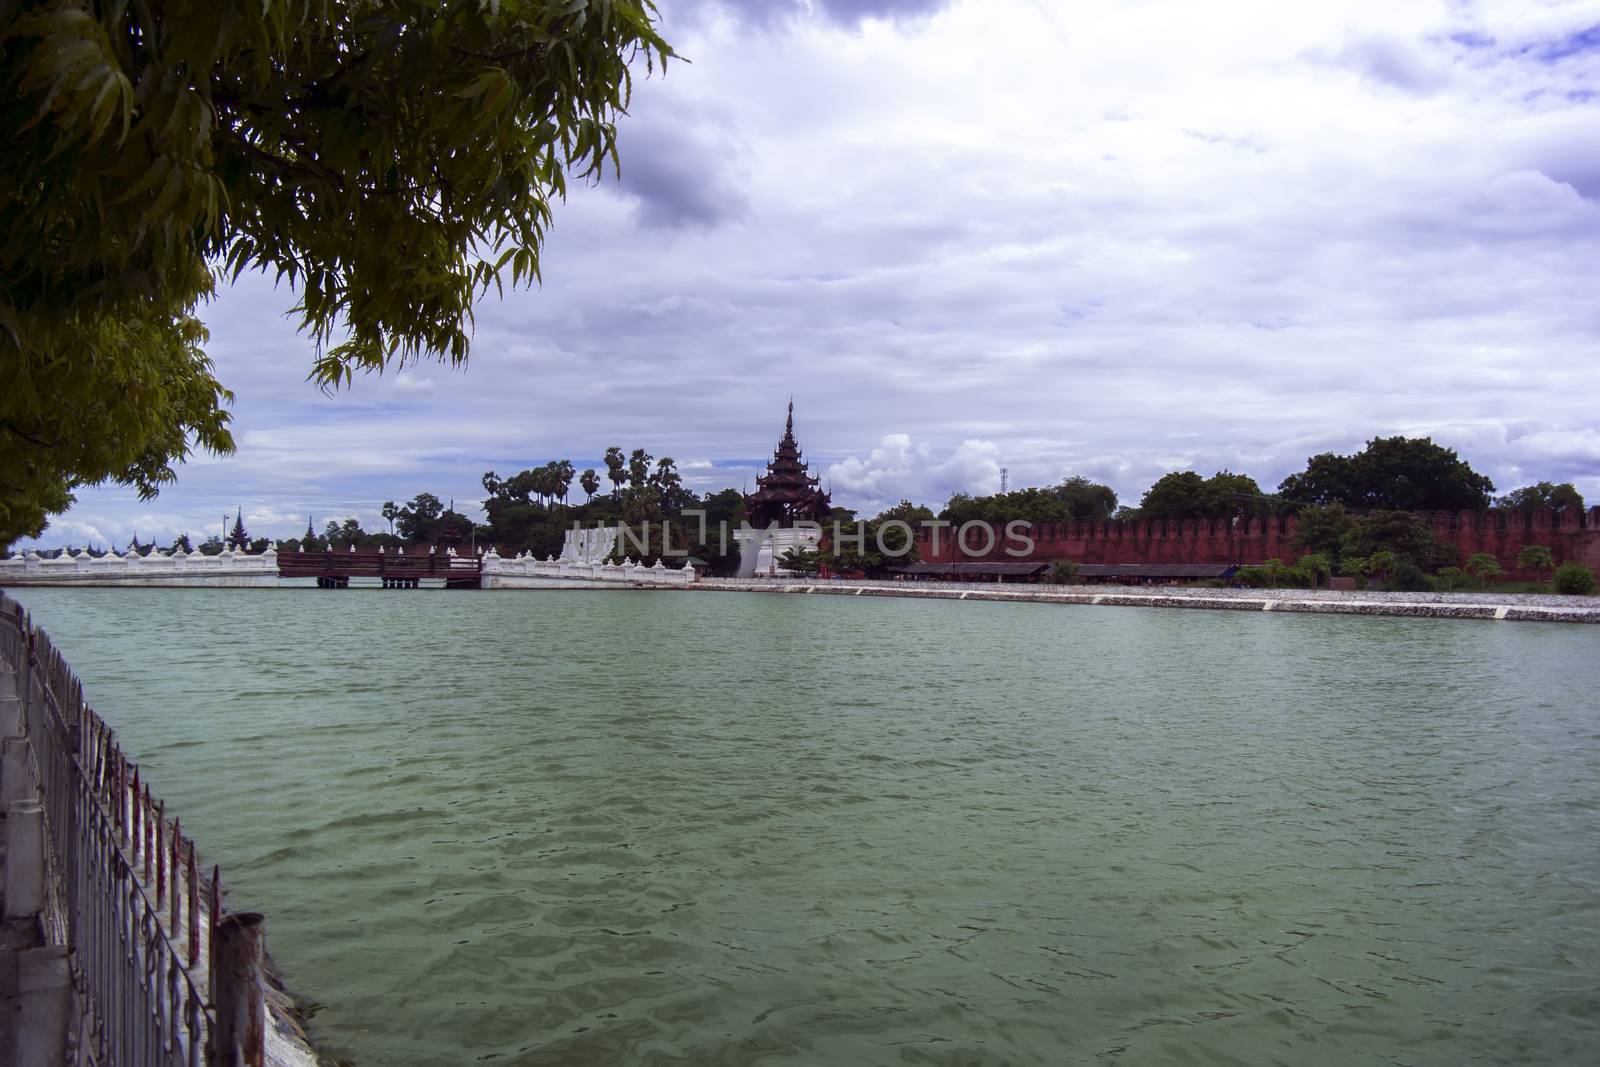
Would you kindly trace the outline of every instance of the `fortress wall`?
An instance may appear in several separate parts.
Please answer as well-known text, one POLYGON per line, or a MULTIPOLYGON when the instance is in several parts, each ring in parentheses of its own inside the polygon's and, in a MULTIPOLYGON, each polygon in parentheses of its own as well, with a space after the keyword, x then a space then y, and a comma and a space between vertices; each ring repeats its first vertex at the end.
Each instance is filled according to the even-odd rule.
POLYGON ((276 551, 269 548, 264 554, 250 554, 229 549, 212 556, 184 552, 114 555, 91 557, 85 552, 45 559, 32 552, 18 558, 0 561, 0 586, 48 585, 272 587, 279 583, 276 551))
MULTIPOLYGON (((1006 541, 1004 528, 996 528, 993 548, 973 555, 957 548, 955 529, 940 529, 935 550, 933 530, 917 530, 920 557, 924 562, 1001 561, 1027 559, 1042 561, 1068 560, 1082 564, 1178 563, 1262 564, 1273 558, 1291 562, 1303 554, 1293 543, 1298 524, 1293 516, 1212 520, 1157 520, 1148 522, 1037 524, 1028 532, 1034 541, 1031 553, 1007 555, 1007 547, 1018 552, 1024 545, 1006 541)), ((1503 510, 1424 513, 1437 538, 1456 546, 1463 561, 1480 551, 1494 556, 1509 578, 1534 581, 1534 573, 1515 570, 1516 557, 1525 546, 1536 544, 1549 548, 1557 564, 1574 560, 1600 573, 1600 506, 1586 512, 1541 510, 1529 514, 1503 510)), ((988 538, 973 530, 966 541, 974 549, 982 547, 988 538)))
POLYGON ((587 588, 602 583, 620 583, 662 585, 688 585, 695 581, 695 572, 686 562, 680 567, 669 567, 659 560, 651 567, 628 560, 620 564, 598 562, 586 563, 564 558, 540 560, 526 552, 516 556, 502 557, 493 549, 482 558, 481 587, 486 589, 549 588, 587 588))

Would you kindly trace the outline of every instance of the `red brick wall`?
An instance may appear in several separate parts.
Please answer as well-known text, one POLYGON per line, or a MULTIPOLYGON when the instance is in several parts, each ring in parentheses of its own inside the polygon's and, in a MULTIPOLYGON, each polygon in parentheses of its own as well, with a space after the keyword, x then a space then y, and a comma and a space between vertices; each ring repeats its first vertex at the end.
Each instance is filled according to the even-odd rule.
MULTIPOLYGON (((1004 528, 996 529, 994 547, 984 554, 966 554, 956 549, 954 529, 940 530, 938 552, 933 551, 933 531, 922 529, 916 533, 923 562, 954 562, 977 560, 1070 560, 1080 563, 1219 563, 1258 564, 1274 558, 1290 563, 1301 554, 1293 545, 1297 521, 1291 517, 1266 519, 1156 521, 1148 523, 1037 524, 1027 533, 1034 541, 1031 553, 1006 555, 1007 548, 1020 552, 1026 544, 1006 540, 1004 528)), ((1457 546, 1463 560, 1479 551, 1495 556, 1509 579, 1533 580, 1534 574, 1515 570, 1516 558, 1524 546, 1538 544, 1548 547, 1558 565, 1572 559, 1600 573, 1600 506, 1583 513, 1573 510, 1554 513, 1542 510, 1529 515, 1502 510, 1425 514, 1437 537, 1457 546)), ((974 529, 966 542, 975 549, 982 547, 987 538, 974 529)))

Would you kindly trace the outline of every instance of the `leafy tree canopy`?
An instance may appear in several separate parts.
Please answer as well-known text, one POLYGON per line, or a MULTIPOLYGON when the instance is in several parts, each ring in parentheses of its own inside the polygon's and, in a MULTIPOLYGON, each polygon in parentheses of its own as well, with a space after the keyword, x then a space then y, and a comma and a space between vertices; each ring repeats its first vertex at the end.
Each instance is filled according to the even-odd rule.
POLYGON ((1543 481, 1514 490, 1497 500, 1498 506, 1524 512, 1531 512, 1542 508, 1551 510, 1568 509, 1583 510, 1585 503, 1584 499, 1573 483, 1554 483, 1543 481))
POLYGON ((430 543, 434 541, 444 513, 444 505, 436 495, 426 492, 420 492, 402 508, 396 520, 400 536, 410 543, 430 543))
POLYGON ((1547 547, 1542 545, 1526 545, 1520 551, 1516 561, 1516 566, 1520 569, 1530 569, 1535 571, 1536 579, 1542 580, 1542 573, 1555 565, 1553 555, 1547 547))
POLYGON ((348 382, 352 374, 424 357, 465 361, 474 301, 509 270, 513 285, 537 279, 542 236, 569 178, 596 179, 607 159, 617 165, 613 120, 629 103, 631 62, 642 53, 647 71, 674 54, 655 31, 651 0, 503 0, 444 4, 433 0, 270 0, 256 4, 179 0, 160 4, 24 0, 0 5, 0 124, 9 142, 0 160, 0 544, 41 531, 48 515, 70 506, 73 487, 112 479, 153 496, 191 449, 231 450, 225 392, 202 348, 207 334, 194 313, 219 276, 266 270, 298 287, 300 324, 317 345, 311 377, 328 389, 348 382))
POLYGON ((1109 520, 1117 509, 1118 500, 1115 491, 1109 486, 1093 482, 1082 476, 1071 476, 1049 491, 1065 504, 1073 522, 1103 522, 1109 520))
POLYGON ((1252 477, 1221 470, 1209 478, 1203 478, 1194 470, 1164 474, 1142 497, 1137 516, 1147 520, 1216 518, 1271 514, 1274 504, 1252 477))
POLYGON ((1300 511, 1297 521, 1297 529, 1293 543, 1296 547, 1324 555, 1336 566, 1342 554, 1345 541, 1357 530, 1357 523, 1340 503, 1322 507, 1309 507, 1300 511))
POLYGON ((1494 486, 1490 479, 1476 472, 1453 451, 1424 438, 1393 437, 1371 439, 1363 451, 1349 457, 1326 453, 1308 458, 1306 470, 1285 479, 1279 487, 1280 496, 1292 506, 1340 504, 1352 509, 1393 511, 1474 510, 1488 507, 1494 486))
POLYGON ((1374 557, 1388 555, 1426 570, 1457 564, 1459 553, 1454 546, 1438 540, 1425 520, 1414 513, 1397 511, 1378 513, 1363 517, 1355 530, 1345 538, 1341 547, 1343 555, 1374 557))
POLYGON ((957 525, 970 521, 981 521, 1000 526, 1015 519, 1033 523, 1061 523, 1073 521, 1068 505, 1051 491, 1037 488, 1026 488, 1007 493, 976 497, 958 493, 950 498, 937 517, 957 525))

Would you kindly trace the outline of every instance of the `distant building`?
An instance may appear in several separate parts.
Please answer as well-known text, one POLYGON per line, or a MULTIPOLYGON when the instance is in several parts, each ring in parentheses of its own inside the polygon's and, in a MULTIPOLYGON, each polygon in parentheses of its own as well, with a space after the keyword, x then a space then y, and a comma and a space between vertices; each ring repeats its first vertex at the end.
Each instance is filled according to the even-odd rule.
POLYGON ((816 530, 795 528, 797 522, 808 521, 821 524, 831 512, 830 495, 820 488, 820 479, 810 475, 794 434, 793 421, 793 400, 789 404, 785 429, 765 473, 758 477, 756 490, 744 496, 746 520, 754 531, 735 535, 741 546, 739 577, 788 573, 777 564, 790 549, 816 550, 820 539, 816 530))
POLYGON ((915 563, 891 569, 891 575, 914 581, 962 581, 1008 583, 1039 582, 1050 568, 1048 564, 1041 562, 974 561, 949 563, 915 563))
POLYGON ((763 528, 772 525, 785 529, 792 528, 797 520, 823 521, 831 511, 830 495, 820 489, 820 480, 808 474, 808 466, 802 459, 793 428, 793 400, 789 402, 785 431, 764 474, 758 477, 756 491, 745 496, 745 513, 750 525, 763 528))

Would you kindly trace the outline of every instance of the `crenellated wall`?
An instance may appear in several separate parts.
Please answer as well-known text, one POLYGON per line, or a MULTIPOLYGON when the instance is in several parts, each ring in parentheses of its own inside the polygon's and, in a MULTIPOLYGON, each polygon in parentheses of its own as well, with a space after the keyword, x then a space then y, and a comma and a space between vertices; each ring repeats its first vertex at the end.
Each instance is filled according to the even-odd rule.
POLYGON ((214 556, 178 551, 170 553, 153 552, 145 557, 131 551, 126 554, 95 557, 83 552, 45 559, 32 551, 19 558, 0 560, 0 586, 46 585, 271 587, 278 585, 278 559, 273 549, 256 555, 230 549, 214 556))
POLYGON ((502 557, 493 549, 482 558, 481 587, 485 589, 544 588, 558 587, 558 583, 584 587, 600 582, 609 583, 688 585, 695 581, 695 572, 686 560, 681 567, 668 567, 659 559, 652 567, 628 560, 620 564, 597 562, 587 563, 568 558, 540 560, 527 553, 512 557, 502 557))
MULTIPOLYGON (((1016 555, 1026 545, 1006 539, 1004 528, 996 528, 993 547, 988 552, 966 553, 957 548, 955 529, 940 530, 938 550, 933 550, 934 530, 917 530, 920 558, 925 562, 956 562, 976 560, 1063 560, 1092 564, 1155 563, 1210 563, 1259 564, 1275 558, 1289 563, 1303 553, 1292 544, 1298 527, 1294 517, 1265 519, 1199 520, 1165 520, 1139 523, 1037 524, 1026 532, 1033 542, 1031 551, 1016 555)), ((1476 553, 1494 555, 1509 579, 1534 580, 1533 573, 1516 570, 1516 558, 1527 545, 1545 545, 1558 564, 1573 560, 1600 573, 1600 506, 1584 512, 1539 510, 1530 514, 1504 510, 1423 513, 1438 538, 1457 547, 1463 560, 1476 553)), ((987 539, 977 530, 969 532, 966 545, 981 550, 987 539)))

